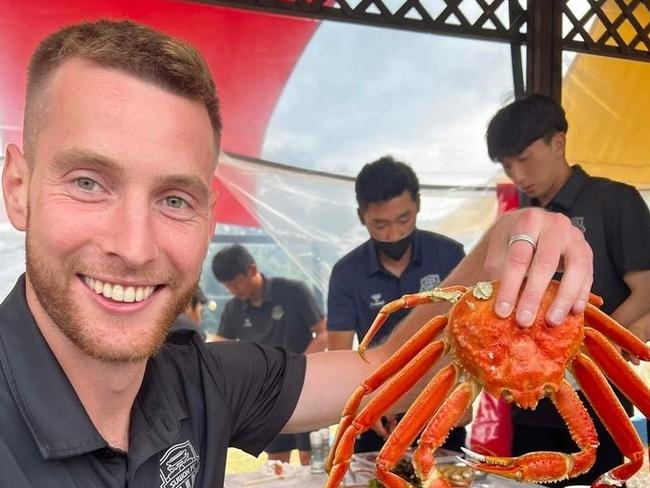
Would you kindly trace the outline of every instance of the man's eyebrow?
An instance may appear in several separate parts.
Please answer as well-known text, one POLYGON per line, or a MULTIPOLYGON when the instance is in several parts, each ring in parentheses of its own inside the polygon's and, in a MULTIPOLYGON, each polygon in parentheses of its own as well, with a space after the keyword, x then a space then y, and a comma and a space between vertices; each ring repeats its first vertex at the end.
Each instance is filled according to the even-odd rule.
POLYGON ((411 212, 410 210, 406 210, 406 211, 398 215, 394 220, 384 219, 382 218, 372 219, 372 222, 376 224, 389 223, 393 221, 401 219, 410 216, 411 212))
POLYGON ((76 168, 81 164, 90 167, 100 168, 121 174, 124 173, 124 167, 113 160, 92 151, 75 148, 71 148, 55 155, 53 159, 53 165, 60 170, 68 170, 76 168))
POLYGON ((173 174, 169 175, 163 175, 157 178, 159 185, 163 187, 178 187, 182 189, 187 189, 197 197, 200 201, 208 201, 209 198, 210 188, 201 178, 195 175, 177 174, 173 174))

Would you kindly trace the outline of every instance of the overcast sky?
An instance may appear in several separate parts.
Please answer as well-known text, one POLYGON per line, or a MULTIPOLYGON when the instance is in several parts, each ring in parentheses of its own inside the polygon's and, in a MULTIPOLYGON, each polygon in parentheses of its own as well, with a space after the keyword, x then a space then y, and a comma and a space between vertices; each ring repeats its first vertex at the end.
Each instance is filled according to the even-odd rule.
POLYGON ((486 157, 484 137, 487 122, 494 112, 513 97, 509 44, 479 41, 330 22, 324 22, 316 32, 295 69, 272 117, 262 155, 266 159, 327 171, 355 175, 361 166, 385 154, 391 154, 411 164, 424 182, 435 184, 485 184, 500 169, 486 157))

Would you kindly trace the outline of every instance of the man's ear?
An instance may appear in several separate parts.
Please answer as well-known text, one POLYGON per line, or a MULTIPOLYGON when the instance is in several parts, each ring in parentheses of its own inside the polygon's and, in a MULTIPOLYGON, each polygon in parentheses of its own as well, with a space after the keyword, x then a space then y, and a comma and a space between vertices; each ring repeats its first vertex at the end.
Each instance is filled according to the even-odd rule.
POLYGON ((357 214, 361 224, 365 226, 365 220, 362 209, 361 208, 357 208, 357 214))
POLYGON ((554 134, 551 140, 552 147, 555 154, 564 158, 565 154, 566 146, 566 134, 559 132, 554 134))
POLYGON ((29 189, 30 169, 27 160, 18 147, 14 144, 9 144, 6 149, 2 178, 3 194, 6 211, 10 221, 15 228, 21 231, 25 231, 27 226, 28 198, 29 189))
POLYGON ((419 213, 420 209, 421 203, 420 193, 418 192, 416 199, 416 214, 419 213))

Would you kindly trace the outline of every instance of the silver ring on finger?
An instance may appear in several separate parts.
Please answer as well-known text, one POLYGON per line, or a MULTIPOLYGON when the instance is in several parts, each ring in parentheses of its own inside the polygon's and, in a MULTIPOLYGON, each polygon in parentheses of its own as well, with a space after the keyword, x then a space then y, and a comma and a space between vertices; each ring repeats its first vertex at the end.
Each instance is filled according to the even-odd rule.
POLYGON ((512 246, 515 242, 520 241, 526 242, 530 244, 535 252, 537 245, 536 241, 531 235, 527 234, 516 234, 511 237, 508 244, 508 247, 512 246))

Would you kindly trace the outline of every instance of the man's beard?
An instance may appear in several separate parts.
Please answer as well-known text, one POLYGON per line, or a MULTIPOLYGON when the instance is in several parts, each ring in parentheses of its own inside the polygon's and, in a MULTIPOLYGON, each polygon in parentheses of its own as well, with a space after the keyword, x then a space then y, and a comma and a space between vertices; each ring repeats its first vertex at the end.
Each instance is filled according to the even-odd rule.
MULTIPOLYGON (((199 281, 190 285, 186 290, 178 289, 172 278, 164 282, 170 291, 176 290, 171 300, 158 316, 150 315, 145 319, 150 322, 147 332, 151 334, 149 338, 143 345, 133 345, 128 349, 98 340, 96 332, 72 295, 71 290, 68 286, 72 280, 80 279, 73 270, 91 270, 93 266, 82 266, 78 259, 71 259, 65 263, 64 268, 58 271, 48 266, 47 256, 32 242, 29 231, 26 237, 26 263, 27 275, 38 300, 49 317, 64 335, 87 355, 96 359, 113 362, 139 361, 155 355, 163 345, 170 327, 189 301, 199 281)), ((119 318, 114 318, 115 332, 118 335, 120 327, 119 318)), ((125 318, 123 326, 128 326, 129 319, 125 318)), ((112 276, 121 276, 112 269, 112 276)))

